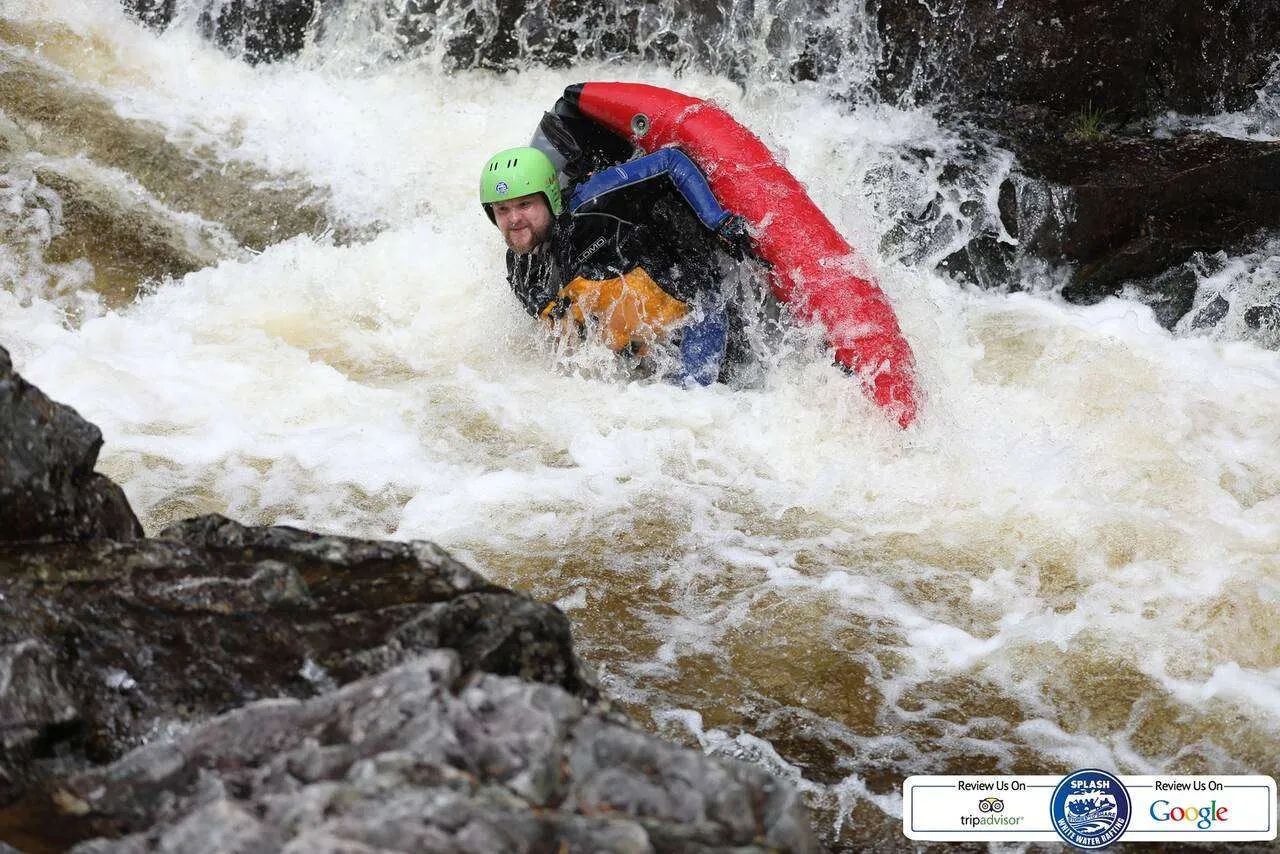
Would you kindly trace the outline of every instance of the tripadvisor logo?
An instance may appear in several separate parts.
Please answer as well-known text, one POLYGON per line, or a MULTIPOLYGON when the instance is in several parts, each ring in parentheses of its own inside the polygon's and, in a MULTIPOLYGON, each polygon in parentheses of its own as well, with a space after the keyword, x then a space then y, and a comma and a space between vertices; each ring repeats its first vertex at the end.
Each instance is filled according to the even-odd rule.
POLYGON ((1008 827, 1020 826, 1024 820, 1024 816, 1014 816, 998 815, 1006 808, 1002 799, 992 796, 981 799, 978 803, 978 810, 987 815, 968 815, 960 817, 961 826, 978 828, 995 826, 1008 827))
POLYGON ((1076 847, 1087 849, 1102 848, 1117 840, 1128 826, 1130 817, 1130 799, 1126 789, 1117 777, 1097 769, 1084 769, 1067 776, 1055 787, 1050 806, 1050 816, 1055 830, 1063 840, 1076 847))

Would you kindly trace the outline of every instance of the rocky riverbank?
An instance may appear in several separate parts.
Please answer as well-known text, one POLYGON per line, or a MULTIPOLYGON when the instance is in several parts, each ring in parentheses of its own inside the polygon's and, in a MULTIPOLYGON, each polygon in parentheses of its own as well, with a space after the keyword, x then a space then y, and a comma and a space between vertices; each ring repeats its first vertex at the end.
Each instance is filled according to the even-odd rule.
POLYGON ((102 440, 98 429, 20 378, 0 348, 0 842, 30 854, 71 850, 83 854, 151 852, 596 851, 819 851, 797 791, 756 768, 703 756, 639 732, 601 699, 588 670, 575 655, 568 622, 560 610, 489 582, 430 543, 374 542, 283 528, 248 527, 216 515, 190 519, 145 538, 120 489, 92 469, 102 440))

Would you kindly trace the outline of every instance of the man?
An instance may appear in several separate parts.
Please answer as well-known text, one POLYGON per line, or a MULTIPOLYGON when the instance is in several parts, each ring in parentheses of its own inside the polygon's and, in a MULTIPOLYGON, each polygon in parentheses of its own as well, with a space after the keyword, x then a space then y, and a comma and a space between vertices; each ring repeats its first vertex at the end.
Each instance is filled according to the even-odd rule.
POLYGON ((560 336, 598 339, 635 368, 652 364, 655 351, 669 347, 677 364, 665 376, 676 383, 709 384, 719 379, 728 341, 725 303, 719 292, 719 263, 714 253, 688 234, 656 233, 652 218, 635 215, 636 187, 658 177, 669 178, 703 223, 742 253, 749 240, 740 220, 719 207, 697 168, 682 153, 669 149, 614 168, 579 185, 569 206, 565 205, 556 168, 546 154, 534 147, 508 149, 491 157, 482 170, 480 193, 482 206, 507 243, 508 282, 528 313, 551 324, 560 336))

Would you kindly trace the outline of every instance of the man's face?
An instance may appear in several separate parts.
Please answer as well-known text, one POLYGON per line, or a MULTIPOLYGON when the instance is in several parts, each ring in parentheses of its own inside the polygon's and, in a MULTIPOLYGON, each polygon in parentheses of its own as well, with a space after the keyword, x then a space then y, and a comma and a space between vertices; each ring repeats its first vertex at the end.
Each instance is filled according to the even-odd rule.
POLYGON ((549 206, 543 194, 535 193, 495 203, 491 207, 495 221, 509 247, 518 254, 528 253, 542 243, 550 233, 553 219, 549 206))

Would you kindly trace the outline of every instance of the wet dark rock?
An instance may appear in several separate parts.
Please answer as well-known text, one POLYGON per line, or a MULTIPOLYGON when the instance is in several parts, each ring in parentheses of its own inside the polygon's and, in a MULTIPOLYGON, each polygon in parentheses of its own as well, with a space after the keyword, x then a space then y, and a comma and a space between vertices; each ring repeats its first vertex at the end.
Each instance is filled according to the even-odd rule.
POLYGON ((558 609, 489 583, 430 543, 377 542, 324 536, 289 528, 250 528, 214 515, 175 524, 153 539, 22 547, 0 550, 0 714, 14 749, 0 755, 0 803, 11 800, 52 765, 108 760, 160 731, 267 697, 305 697, 377 672, 442 646, 457 646, 464 667, 553 684, 585 698, 596 695, 573 652, 568 622, 558 609), (32 677, 3 679, 6 670, 32 677))
POLYGON ((201 15, 200 26, 205 36, 251 63, 274 62, 296 54, 305 45, 308 29, 315 11, 315 0, 230 0, 210 4, 201 15))
POLYGON ((1192 321, 1193 328, 1202 329, 1208 329, 1214 327, 1226 317, 1230 309, 1230 302, 1221 295, 1215 295, 1194 317, 1192 321))
POLYGON ((96 538, 130 540, 142 535, 141 527, 119 486, 93 471, 102 442, 101 432, 67 405, 53 402, 14 371, 7 351, 0 346, 0 543, 69 541, 96 538))
POLYGON ((474 6, 461 13, 443 0, 409 0, 397 24, 396 32, 406 53, 426 43, 440 47, 446 66, 452 69, 479 68, 510 70, 533 64, 562 67, 578 62, 628 56, 643 60, 679 64, 694 60, 723 73, 732 73, 723 61, 735 51, 724 42, 729 22, 722 4, 700 0, 686 0, 660 32, 654 29, 654 22, 667 19, 653 4, 623 5, 597 0, 551 0, 543 5, 501 0, 487 7, 474 6))
POLYGON ((981 231, 977 236, 968 241, 964 247, 952 253, 938 263, 937 269, 957 279, 971 283, 986 289, 1000 289, 1010 286, 1017 259, 1016 248, 998 239, 997 235, 987 231, 981 231))
MULTIPOLYGON (((1001 188, 996 212, 979 205, 960 226, 928 217, 916 223, 904 212, 889 233, 898 237, 880 248, 910 263, 930 263, 956 279, 987 288, 1016 289, 1025 281, 1044 281, 1046 274, 1060 283, 1065 299, 1087 305, 1118 294, 1146 303, 1161 323, 1171 329, 1193 308, 1199 282, 1212 273, 1220 253, 1253 252, 1280 228, 1280 143, 1231 139, 1204 133, 1191 133, 1172 138, 1112 137, 1089 141, 1074 139, 1024 146, 1001 188), (961 226, 970 232, 962 247, 941 258, 920 250, 949 240, 961 226)), ((978 188, 940 181, 938 208, 943 194, 981 198, 986 188, 969 178, 978 188)), ((992 153, 1001 143, 988 138, 983 144, 992 153)))
POLYGON ((1244 320, 1249 327, 1255 330, 1274 332, 1280 331, 1280 306, 1274 304, 1254 305, 1245 311, 1244 320))
MULTIPOLYGON (((1129 282, 1121 293, 1147 305, 1152 311, 1157 321, 1166 328, 1173 329, 1186 314, 1192 310, 1198 288, 1198 278, 1189 265, 1179 265, 1153 277, 1129 282)), ((1070 299, 1074 296, 1069 287, 1064 290, 1064 296, 1070 299)), ((1085 303, 1091 299, 1086 297, 1085 303)))
POLYGON ((1170 110, 1200 114, 1250 105, 1280 51, 1280 5, 1261 0, 1192 4, 1161 0, 1151 4, 979 3, 957 0, 926 4, 910 0, 879 0, 877 26, 883 44, 878 86, 890 98, 941 104, 964 133, 1014 152, 1016 174, 1001 188, 998 224, 989 211, 972 219, 964 246, 936 262, 939 270, 982 287, 1015 288, 1047 267, 1067 270, 1063 297, 1085 305, 1121 293, 1150 305, 1159 321, 1171 329, 1193 306, 1198 279, 1186 265, 1198 253, 1246 250, 1259 236, 1280 229, 1280 145, 1192 133, 1169 139, 1153 139, 1146 120, 1170 110), (1002 236, 1002 231, 1020 240, 1016 248, 1002 236))
MULTIPOLYGON (((796 80, 825 80, 842 87, 851 56, 878 45, 874 85, 888 99, 947 104, 1006 132, 1060 132, 1083 113, 1118 124, 1170 110, 1198 113, 1237 108, 1250 102, 1280 47, 1280 7, 1271 0, 1222 0, 1193 4, 1176 1, 1083 4, 1044 0, 1003 3, 990 0, 883 0, 850 9, 830 0, 799 0, 772 4, 768 23, 753 4, 725 4, 708 0, 620 5, 599 0, 552 0, 538 5, 514 0, 460 6, 438 0, 411 0, 387 9, 398 52, 407 54, 427 44, 452 68, 514 69, 533 64, 558 66, 623 57, 680 66, 692 64, 740 80, 785 74, 796 80)), ((206 36, 256 62, 285 58, 301 49, 310 31, 323 38, 327 16, 344 10, 344 0, 207 0, 200 23, 206 36)), ((173 0, 121 0, 127 10, 154 27, 166 24, 173 15, 173 0)))
MULTIPOLYGON (((213 514, 170 525, 157 536, 53 542, 0 542, 0 853, 247 852, 475 851, 732 852, 819 851, 797 791, 757 767, 715 760, 639 733, 604 702, 573 652, 568 622, 559 609, 489 583, 433 544, 366 541, 281 527, 250 527, 213 514)), ((35 409, 5 408, 34 424, 7 465, 18 487, 41 478, 40 456, 71 448, 90 465, 101 439, 94 428, 8 372, 4 392, 35 409)))
POLYGON ((161 29, 167 26, 171 21, 174 11, 175 0, 121 0, 122 5, 126 12, 142 23, 154 28, 161 29))
MULTIPOLYGON (((210 0, 200 14, 199 25, 205 37, 252 63, 277 61, 293 55, 303 48, 316 6, 315 0, 210 0)), ((175 0, 121 0, 124 9, 139 21, 153 28, 162 29, 171 23, 175 9, 175 0)))
POLYGON ((1208 134, 1190 134, 1171 139, 1119 138, 1093 142, 1066 141, 1021 152, 1023 168, 1060 190, 1058 221, 1039 229, 1024 249, 1047 259, 1061 258, 1075 269, 1063 295, 1077 302, 1094 302, 1118 292, 1127 281, 1168 301, 1162 318, 1170 325, 1190 309, 1195 286, 1194 277, 1177 273, 1163 275, 1198 253, 1242 246, 1263 232, 1280 229, 1280 143, 1235 140, 1208 134))
POLYGON ((635 731, 599 706, 589 706, 558 687, 466 671, 453 651, 437 651, 315 699, 261 701, 203 724, 174 739, 142 747, 110 766, 52 782, 33 798, 83 840, 73 854, 118 854, 277 851, 301 854, 385 851, 547 852, 565 850, 603 852, 814 852, 819 850, 797 792, 756 767, 707 757, 635 731))
POLYGON ((26 640, 0 646, 0 751, 8 751, 30 744, 51 728, 69 723, 78 716, 74 700, 62 684, 54 653, 49 647, 37 641, 26 640))
POLYGON ((1059 0, 1026 0, 1005 3, 968 0, 878 0, 876 26, 883 47, 877 85, 889 98, 944 103, 984 119, 983 124, 1011 133, 1035 135, 1046 129, 1058 135, 1083 115, 1092 114, 1113 125, 1171 110, 1190 113, 1218 112, 1250 104, 1280 47, 1280 6, 1270 0, 1221 0, 1205 3, 1158 0, 1142 3, 1072 3, 1059 0))
MULTIPOLYGON (((753 5, 684 0, 674 6, 652 2, 622 6, 597 0, 552 0, 542 5, 508 0, 460 7, 437 0, 409 0, 392 24, 403 52, 430 43, 452 68, 513 69, 533 63, 555 66, 621 57, 679 65, 694 64, 739 80, 785 73, 793 79, 826 80, 839 85, 851 55, 879 45, 875 85, 888 98, 944 103, 999 124, 1004 130, 1058 127, 1085 111, 1118 123, 1168 110, 1206 112, 1239 107, 1250 101, 1280 45, 1280 7, 1270 0, 1228 0, 1199 4, 1162 0, 1141 4, 1075 4, 1052 0, 1004 3, 969 0, 880 0, 852 13, 830 0, 801 0, 773 5, 768 29, 761 32, 762 17, 753 5)), ((207 6, 205 32, 225 45, 240 45, 250 59, 277 59, 301 48, 312 21, 322 35, 325 11, 342 8, 341 0, 232 0, 207 6)), ((171 0, 122 0, 145 20, 168 20, 171 0)))

